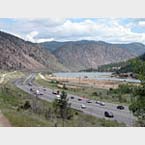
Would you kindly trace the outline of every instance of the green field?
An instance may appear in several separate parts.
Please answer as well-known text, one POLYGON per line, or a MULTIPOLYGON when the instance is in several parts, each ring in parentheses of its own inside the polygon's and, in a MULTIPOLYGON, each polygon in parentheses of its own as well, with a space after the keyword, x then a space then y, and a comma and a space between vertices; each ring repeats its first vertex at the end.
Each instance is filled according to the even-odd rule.
POLYGON ((10 80, 11 80, 25 76, 23 75, 25 74, 19 71, 5 72, 7 71, 3 72, 5 71, 2 72, 1 70, 0 75, 0 81, 2 78, 4 74, 4 78, 2 83, 4 84, 10 80))

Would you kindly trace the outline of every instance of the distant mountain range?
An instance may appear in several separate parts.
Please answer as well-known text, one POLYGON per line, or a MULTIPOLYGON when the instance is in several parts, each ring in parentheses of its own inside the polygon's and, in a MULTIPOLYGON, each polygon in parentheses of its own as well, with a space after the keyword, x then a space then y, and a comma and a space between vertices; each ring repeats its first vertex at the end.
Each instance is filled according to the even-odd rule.
POLYGON ((98 66, 106 64, 115 63, 128 60, 132 58, 136 57, 145 53, 145 45, 144 45, 140 43, 120 44, 114 44, 108 43, 101 41, 93 41, 81 40, 83 41, 78 41, 60 42, 56 42, 56 41, 41 43, 41 45, 51 52, 56 56, 60 63, 61 63, 67 68, 68 68, 73 71, 77 71, 86 69, 95 68, 95 70, 98 66))
POLYGON ((52 71, 77 71, 92 68, 96 68, 101 65, 123 61, 142 55, 145 51, 145 45, 144 45, 140 43, 120 44, 112 44, 101 41, 89 41, 85 40, 79 41, 59 42, 55 41, 42 43, 37 44, 26 41, 10 34, 6 33, 0 31, 0 69, 11 70, 17 70, 21 69, 32 70, 41 70, 46 69, 52 71))

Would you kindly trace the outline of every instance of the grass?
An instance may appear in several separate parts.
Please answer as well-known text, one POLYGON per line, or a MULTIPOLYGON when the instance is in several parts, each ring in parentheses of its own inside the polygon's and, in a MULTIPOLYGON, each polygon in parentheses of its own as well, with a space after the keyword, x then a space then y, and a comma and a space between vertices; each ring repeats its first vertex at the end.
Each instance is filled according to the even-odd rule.
MULTIPOLYGON (((120 95, 121 94, 114 91, 110 91, 106 89, 95 88, 91 87, 82 87, 80 88, 76 88, 72 89, 71 87, 71 89, 69 88, 65 89, 66 92, 71 94, 74 95, 83 96, 87 98, 101 101, 108 102, 112 103, 125 105, 129 105, 130 103, 131 94, 129 93, 123 93, 120 95)), ((63 89, 57 87, 57 85, 58 83, 54 81, 47 81, 40 78, 38 74, 38 76, 36 78, 35 82, 45 87, 48 87, 52 89, 58 89, 62 91, 63 89)))
POLYGON ((24 77, 24 73, 20 72, 21 71, 16 71, 8 72, 4 71, 6 72, 0 72, 0 79, 2 75, 5 74, 6 74, 4 78, 4 81, 2 83, 4 84, 8 82, 10 80, 11 80, 22 77, 23 75, 24 77))
MULTIPOLYGON (((17 88, 12 84, 8 82, 6 84, 0 87, 0 109, 13 126, 18 127, 36 127, 40 126, 44 127, 63 126, 63 122, 60 118, 56 118, 55 115, 52 110, 53 110, 52 103, 39 99, 37 99, 33 96, 32 96, 17 88), (28 100, 33 107, 31 107, 36 109, 20 109, 21 107, 28 100)), ((73 113, 73 118, 64 122, 64 126, 75 127, 90 127, 94 126, 99 127, 114 126, 118 127, 119 126, 126 126, 123 124, 121 124, 115 121, 112 121, 103 119, 99 119, 93 116, 87 115, 82 112, 72 109, 73 113)))

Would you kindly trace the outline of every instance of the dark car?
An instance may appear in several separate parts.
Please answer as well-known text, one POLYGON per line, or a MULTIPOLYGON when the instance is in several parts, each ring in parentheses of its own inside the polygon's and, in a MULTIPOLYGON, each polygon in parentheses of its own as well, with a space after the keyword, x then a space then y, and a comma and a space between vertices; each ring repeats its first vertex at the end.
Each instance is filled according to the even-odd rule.
POLYGON ((57 93, 53 91, 53 92, 51 93, 56 95, 57 93))
POLYGON ((78 98, 78 101, 82 101, 82 99, 80 98, 78 98))
POLYGON ((124 106, 120 105, 119 106, 118 104, 117 109, 124 110, 124 106))
POLYGON ((30 83, 27 84, 30 86, 32 86, 32 84, 30 83))
POLYGON ((90 100, 85 101, 88 103, 92 103, 92 101, 90 100))
POLYGON ((114 116, 112 112, 105 111, 104 114, 105 117, 113 118, 114 116))
POLYGON ((59 95, 60 91, 59 93, 59 90, 55 91, 57 92, 53 91, 52 94, 59 95))
POLYGON ((69 97, 72 99, 74 99, 74 96, 69 97))
POLYGON ((41 91, 39 94, 40 95, 44 95, 41 91))

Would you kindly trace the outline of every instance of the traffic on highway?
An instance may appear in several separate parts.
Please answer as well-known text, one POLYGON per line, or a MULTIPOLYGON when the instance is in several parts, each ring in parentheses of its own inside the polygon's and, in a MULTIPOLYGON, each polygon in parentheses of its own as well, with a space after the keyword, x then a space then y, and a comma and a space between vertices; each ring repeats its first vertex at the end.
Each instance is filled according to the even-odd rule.
MULTIPOLYGON (((89 114, 95 116, 99 118, 103 118, 113 120, 115 120, 121 123, 125 123, 127 127, 128 126, 133 126, 134 123, 136 119, 130 111, 129 112, 128 106, 124 106, 106 102, 103 102, 95 100, 90 100, 90 99, 78 96, 77 95, 67 94, 68 99, 71 104, 71 108, 73 108, 81 111, 87 114, 89 114)), ((15 85, 19 88, 30 94, 35 95, 33 96, 38 97, 41 99, 52 102, 55 99, 60 99, 60 93, 62 93, 58 90, 54 90, 47 88, 46 88, 35 83, 34 82, 34 81, 36 74, 33 73, 29 75, 25 80, 19 79, 15 81, 15 85)))

